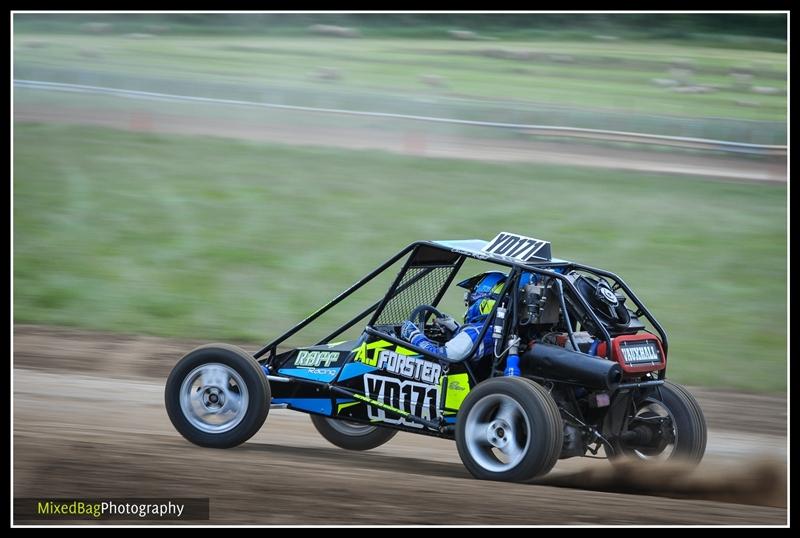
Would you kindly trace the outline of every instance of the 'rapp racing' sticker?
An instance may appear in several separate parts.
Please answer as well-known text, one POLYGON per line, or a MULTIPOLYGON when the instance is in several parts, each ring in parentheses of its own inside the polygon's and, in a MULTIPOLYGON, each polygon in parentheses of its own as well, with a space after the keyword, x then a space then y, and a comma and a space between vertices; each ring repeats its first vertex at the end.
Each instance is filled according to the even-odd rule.
POLYGON ((332 351, 306 350, 300 350, 293 363, 295 367, 302 368, 311 368, 336 366, 341 356, 340 352, 332 351))

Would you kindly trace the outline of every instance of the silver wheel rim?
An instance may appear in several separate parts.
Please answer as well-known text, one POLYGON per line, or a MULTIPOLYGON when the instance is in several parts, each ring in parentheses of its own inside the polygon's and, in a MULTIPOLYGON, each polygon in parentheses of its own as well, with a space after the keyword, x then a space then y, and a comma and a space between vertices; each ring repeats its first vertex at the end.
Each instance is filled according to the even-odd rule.
POLYGON ((641 403, 645 404, 638 408, 635 417, 641 417, 648 414, 653 414, 654 417, 668 417, 672 426, 672 441, 665 446, 658 454, 649 454, 637 449, 633 449, 633 454, 639 459, 650 462, 656 462, 669 460, 674 454, 678 439, 678 433, 675 427, 675 422, 674 418, 664 403, 656 400, 647 400, 641 403))
POLYGON ((325 420, 331 428, 344 435, 351 436, 364 436, 373 432, 378 428, 375 426, 349 421, 332 419, 326 418, 325 420))
POLYGON ((465 431, 466 447, 470 456, 482 468, 491 472, 502 472, 510 470, 519 465, 527 453, 531 442, 531 426, 529 418, 519 402, 509 396, 502 394, 492 394, 482 398, 473 406, 466 418, 465 431))
POLYGON ((247 411, 249 399, 247 388, 241 376, 231 367, 218 363, 209 363, 194 368, 183 380, 179 393, 181 410, 190 424, 202 432, 218 434, 232 430, 242 421, 247 411))

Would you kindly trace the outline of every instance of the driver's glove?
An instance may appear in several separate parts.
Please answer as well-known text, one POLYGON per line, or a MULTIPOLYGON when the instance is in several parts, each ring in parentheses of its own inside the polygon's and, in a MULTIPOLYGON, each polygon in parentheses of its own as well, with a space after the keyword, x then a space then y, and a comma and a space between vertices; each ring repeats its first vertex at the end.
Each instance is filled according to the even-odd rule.
POLYGON ((401 330, 401 336, 405 341, 411 342, 413 337, 419 334, 419 330, 417 326, 409 320, 405 320, 402 325, 401 330))
POLYGON ((442 317, 436 317, 435 323, 451 332, 451 333, 455 333, 458 329, 459 325, 451 316, 447 315, 443 315, 442 317))

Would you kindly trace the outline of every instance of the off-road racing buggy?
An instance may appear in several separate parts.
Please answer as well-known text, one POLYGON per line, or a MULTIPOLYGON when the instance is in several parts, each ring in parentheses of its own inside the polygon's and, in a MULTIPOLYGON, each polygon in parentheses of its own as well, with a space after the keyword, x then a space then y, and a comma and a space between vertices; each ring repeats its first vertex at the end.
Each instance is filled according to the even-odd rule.
POLYGON ((656 462, 677 457, 699 463, 706 447, 706 425, 700 406, 685 388, 666 380, 668 342, 666 332, 630 288, 614 273, 551 257, 551 243, 511 233, 499 233, 493 240, 415 241, 278 338, 251 355, 234 345, 214 344, 195 348, 177 363, 166 382, 165 405, 173 425, 187 440, 204 447, 229 448, 245 442, 259 430, 272 406, 308 412, 317 430, 331 443, 353 451, 378 447, 402 431, 454 439, 463 464, 477 478, 521 482, 547 473, 559 459, 601 453, 613 461, 625 456, 656 462), (477 341, 467 358, 456 361, 429 352, 400 338, 400 325, 410 317, 430 339, 442 342, 448 337, 435 320, 442 316, 436 308, 466 259, 479 260, 508 274, 482 329, 479 341, 491 330, 495 350, 476 362, 477 341), (281 345, 360 288, 395 265, 401 267, 385 295, 336 330, 307 347, 287 348, 281 345), (358 338, 334 343, 337 336, 364 326, 358 338))

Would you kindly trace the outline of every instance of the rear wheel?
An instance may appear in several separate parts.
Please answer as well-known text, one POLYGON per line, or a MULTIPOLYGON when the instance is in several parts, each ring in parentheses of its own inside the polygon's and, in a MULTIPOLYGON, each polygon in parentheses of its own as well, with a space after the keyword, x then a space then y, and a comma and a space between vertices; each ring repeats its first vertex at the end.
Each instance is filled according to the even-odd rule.
POLYGON ((682 460, 695 464, 701 461, 705 452, 707 440, 707 429, 703 412, 694 398, 683 386, 667 381, 645 397, 635 401, 629 419, 628 431, 614 444, 617 453, 613 459, 619 461, 620 456, 647 462, 658 462, 670 460, 682 460))
POLYGON ((339 447, 350 450, 368 450, 383 445, 396 435, 397 430, 356 422, 341 420, 315 415, 310 415, 313 424, 318 431, 326 440, 339 447))
POLYGON ((508 481, 525 481, 545 474, 550 471, 557 461, 563 442, 563 425, 557 405, 548 392, 535 382, 521 377, 500 377, 487 380, 479 384, 469 394, 459 409, 456 430, 456 441, 459 454, 465 466, 474 477, 481 479, 508 481))
POLYGON ((200 446, 215 448, 230 448, 245 442, 257 432, 263 424, 268 413, 271 396, 268 382, 260 366, 251 355, 237 347, 224 344, 213 344, 200 347, 190 352, 177 363, 168 377, 165 389, 165 403, 168 415, 175 428, 189 441, 200 446))

